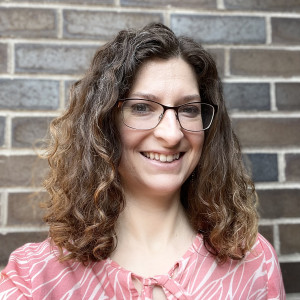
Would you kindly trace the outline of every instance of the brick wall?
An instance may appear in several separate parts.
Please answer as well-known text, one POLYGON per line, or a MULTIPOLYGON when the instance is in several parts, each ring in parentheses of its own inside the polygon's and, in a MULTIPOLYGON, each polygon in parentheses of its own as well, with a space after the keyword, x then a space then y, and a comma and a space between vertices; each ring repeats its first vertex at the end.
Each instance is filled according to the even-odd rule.
POLYGON ((235 129, 241 140, 244 152, 250 161, 260 200, 261 222, 260 230, 274 246, 279 256, 287 293, 300 293, 299 279, 300 273, 300 83, 300 0, 246 0, 175 0, 165 1, 149 0, 145 1, 129 0, 27 0, 0 1, 0 169, 0 265, 5 265, 10 251, 28 241, 39 241, 45 237, 47 229, 41 222, 41 212, 38 207, 39 201, 45 197, 45 193, 34 195, 46 169, 45 162, 37 160, 32 145, 45 135, 50 120, 61 112, 67 100, 67 92, 71 82, 80 77, 86 68, 95 49, 125 27, 139 27, 151 21, 160 21, 171 27, 176 33, 189 35, 202 42, 215 57, 224 83, 224 91, 235 129))

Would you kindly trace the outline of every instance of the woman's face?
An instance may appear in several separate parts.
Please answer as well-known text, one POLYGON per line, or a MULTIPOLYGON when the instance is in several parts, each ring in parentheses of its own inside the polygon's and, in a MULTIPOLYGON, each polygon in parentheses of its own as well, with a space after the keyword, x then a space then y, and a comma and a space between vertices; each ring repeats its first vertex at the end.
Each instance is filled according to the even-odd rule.
MULTIPOLYGON (((121 176, 122 184, 126 191, 148 193, 156 195, 168 195, 179 192, 182 185, 192 172, 196 166, 200 158, 204 139, 204 132, 189 132, 182 129, 176 117, 174 110, 169 109, 165 113, 162 120, 156 128, 149 130, 137 130, 127 127, 121 120, 119 124, 121 139, 123 148, 119 168, 119 172, 121 176), (169 160, 165 162, 165 157, 169 160)), ((175 106, 194 101, 200 101, 200 97, 196 77, 192 68, 182 58, 173 58, 166 60, 152 60, 143 64, 138 71, 130 92, 127 98, 141 98, 155 101, 168 106, 175 106)))

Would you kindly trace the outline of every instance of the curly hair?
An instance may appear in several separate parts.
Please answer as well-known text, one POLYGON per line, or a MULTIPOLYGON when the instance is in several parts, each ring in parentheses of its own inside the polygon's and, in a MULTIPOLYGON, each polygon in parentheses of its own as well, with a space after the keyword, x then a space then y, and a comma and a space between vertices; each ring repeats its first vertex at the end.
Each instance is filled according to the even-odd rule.
POLYGON ((75 83, 71 88, 69 105, 64 114, 53 121, 50 126, 51 138, 44 155, 48 160, 51 169, 43 184, 50 195, 44 220, 49 224, 49 235, 52 241, 60 250, 60 261, 72 259, 84 262, 107 259, 117 245, 116 224, 119 216, 125 206, 125 202, 118 171, 122 147, 116 121, 118 111, 116 107, 117 100, 126 97, 132 85, 138 68, 147 61, 155 58, 166 59, 177 57, 183 58, 195 71, 202 101, 216 105, 218 109, 212 125, 206 132, 202 155, 193 175, 184 184, 181 190, 181 200, 193 228, 202 235, 206 248, 221 262, 225 262, 228 258, 242 259, 246 252, 250 250, 256 240, 257 228, 256 194, 253 183, 244 168, 239 143, 233 131, 223 98, 221 85, 215 63, 210 54, 192 39, 185 37, 177 37, 168 27, 159 24, 150 24, 139 30, 123 30, 110 42, 99 48, 94 57, 90 67, 83 78, 75 83))

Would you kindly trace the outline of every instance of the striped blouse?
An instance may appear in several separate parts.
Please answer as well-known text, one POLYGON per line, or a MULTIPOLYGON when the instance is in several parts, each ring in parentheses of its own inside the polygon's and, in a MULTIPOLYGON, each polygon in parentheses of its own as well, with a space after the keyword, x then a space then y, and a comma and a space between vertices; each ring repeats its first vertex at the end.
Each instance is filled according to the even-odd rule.
POLYGON ((188 300, 202 299, 286 299, 279 264, 274 249, 260 234, 253 248, 242 261, 231 260, 222 265, 218 264, 212 255, 208 253, 203 244, 202 238, 198 234, 189 249, 174 265, 168 273, 148 278, 143 278, 123 268, 109 258, 98 262, 91 262, 85 266, 79 262, 71 261, 61 263, 57 261, 58 250, 50 246, 49 239, 41 243, 33 243, 27 244, 13 252, 5 269, 1 272, 0 283, 0 299, 14 300, 19 299, 61 299, 117 299, 148 300, 153 299, 152 292, 154 286, 160 286, 165 294, 166 298, 171 300, 176 299, 188 300), (139 280, 143 286, 140 293, 136 290, 133 280, 139 280))

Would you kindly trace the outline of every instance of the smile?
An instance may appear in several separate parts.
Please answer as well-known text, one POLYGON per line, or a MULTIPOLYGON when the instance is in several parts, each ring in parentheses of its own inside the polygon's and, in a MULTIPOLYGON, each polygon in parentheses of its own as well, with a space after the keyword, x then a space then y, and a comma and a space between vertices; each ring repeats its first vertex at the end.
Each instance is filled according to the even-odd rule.
POLYGON ((180 153, 173 154, 169 155, 161 154, 153 152, 143 152, 142 155, 152 160, 156 160, 162 162, 173 162, 174 160, 178 160, 180 156, 180 153))

